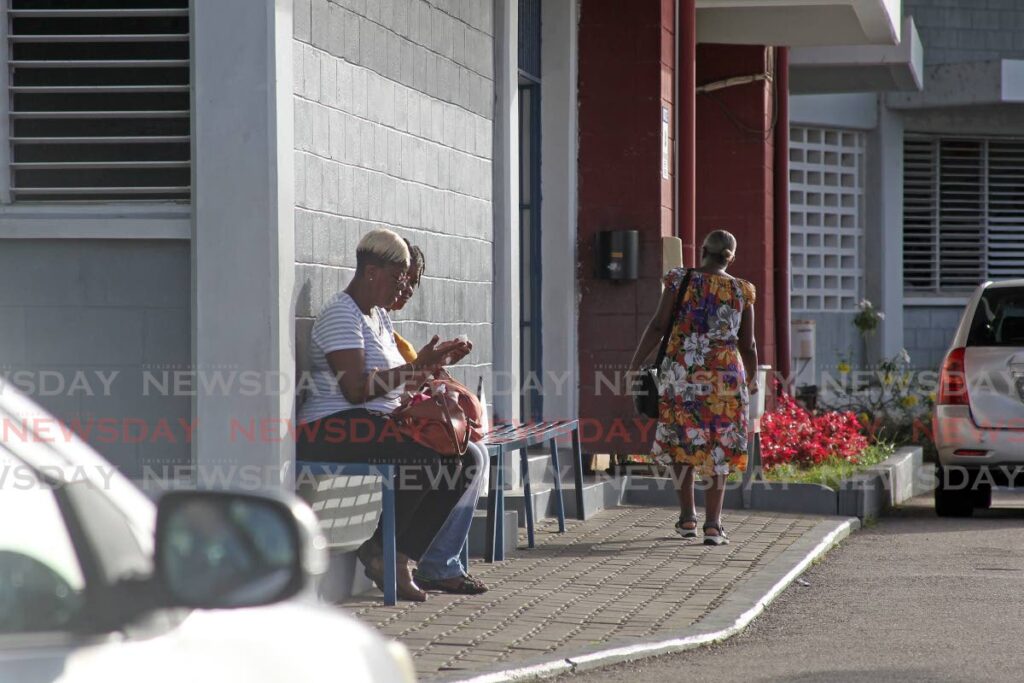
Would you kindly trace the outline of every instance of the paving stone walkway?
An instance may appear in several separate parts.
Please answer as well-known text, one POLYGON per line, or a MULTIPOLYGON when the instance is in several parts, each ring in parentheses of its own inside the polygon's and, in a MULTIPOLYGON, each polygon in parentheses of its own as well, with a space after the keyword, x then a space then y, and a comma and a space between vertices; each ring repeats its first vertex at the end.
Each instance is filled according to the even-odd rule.
POLYGON ((557 534, 557 523, 550 519, 538 524, 535 549, 525 549, 525 538, 521 538, 518 552, 503 563, 472 562, 471 572, 486 582, 492 590, 480 596, 433 594, 426 603, 400 602, 396 607, 385 607, 378 592, 355 597, 344 604, 346 608, 387 635, 403 641, 412 653, 421 679, 469 677, 474 671, 523 662, 588 647, 674 634, 701 621, 729 594, 731 589, 771 561, 820 522, 822 518, 753 511, 728 511, 723 520, 732 543, 721 547, 704 546, 699 539, 682 540, 672 531, 678 513, 676 508, 623 507, 602 511, 584 523, 569 519, 566 534, 557 534))

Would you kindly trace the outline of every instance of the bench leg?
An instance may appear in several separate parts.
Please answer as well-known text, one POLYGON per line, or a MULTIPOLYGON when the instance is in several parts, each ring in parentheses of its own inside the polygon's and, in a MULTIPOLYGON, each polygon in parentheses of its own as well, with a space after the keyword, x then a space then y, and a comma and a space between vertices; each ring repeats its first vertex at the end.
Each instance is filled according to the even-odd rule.
POLYGON ((386 606, 394 606, 397 601, 396 572, 396 550, 395 509, 395 466, 390 465, 383 467, 382 498, 382 533, 384 572, 384 601, 386 606))
POLYGON ((578 427, 572 430, 573 461, 575 478, 576 508, 576 518, 579 520, 585 520, 584 500, 583 477, 582 452, 578 427))
POLYGON ((504 536, 505 503, 504 499, 505 479, 505 472, 504 451, 502 450, 498 458, 497 477, 497 488, 495 494, 496 499, 497 527, 495 535, 495 540, 494 559, 502 562, 505 558, 504 551, 505 547, 504 536))
POLYGON ((527 449, 520 449, 520 456, 521 478, 524 495, 524 504, 527 528, 528 542, 528 548, 535 548, 534 523, 534 513, 529 472, 529 463, 527 449))
POLYGON ((491 455, 491 473, 488 499, 487 504, 487 523, 484 558, 486 563, 494 563, 499 522, 497 508, 497 502, 499 486, 498 471, 500 467, 501 456, 499 452, 491 455))
POLYGON ((557 438, 550 439, 551 462, 554 472, 554 484, 556 499, 556 508, 560 533, 565 531, 565 521, 564 502, 562 496, 561 473, 558 455, 557 438))

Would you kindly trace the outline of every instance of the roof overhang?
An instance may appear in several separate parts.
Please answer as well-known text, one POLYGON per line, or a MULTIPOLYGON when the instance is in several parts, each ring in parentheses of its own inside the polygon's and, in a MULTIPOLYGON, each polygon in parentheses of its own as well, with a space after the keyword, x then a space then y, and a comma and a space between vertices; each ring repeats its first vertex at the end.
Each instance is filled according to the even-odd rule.
POLYGON ((907 17, 903 20, 900 43, 894 46, 860 45, 829 47, 793 48, 790 53, 790 92, 794 94, 816 94, 895 91, 918 91, 922 88, 924 69, 924 50, 912 18, 907 17))
POLYGON ((925 73, 926 90, 915 93, 890 93, 885 100, 891 109, 915 109, 983 105, 1014 104, 1024 103, 1024 60, 1011 59, 976 62, 934 65, 926 68, 925 73))
POLYGON ((794 46, 792 47, 865 44, 894 45, 899 39, 899 24, 902 0, 697 0, 697 42, 716 43, 794 46))

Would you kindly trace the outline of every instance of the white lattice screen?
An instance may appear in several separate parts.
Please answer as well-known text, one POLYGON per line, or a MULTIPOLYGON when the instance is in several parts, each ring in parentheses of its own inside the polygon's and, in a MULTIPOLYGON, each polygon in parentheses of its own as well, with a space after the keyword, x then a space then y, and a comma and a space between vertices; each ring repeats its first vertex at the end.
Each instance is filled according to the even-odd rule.
POLYGON ((858 131, 794 126, 791 130, 790 157, 790 223, 791 307, 793 311, 849 311, 855 308, 862 288, 863 194, 864 134, 858 131))

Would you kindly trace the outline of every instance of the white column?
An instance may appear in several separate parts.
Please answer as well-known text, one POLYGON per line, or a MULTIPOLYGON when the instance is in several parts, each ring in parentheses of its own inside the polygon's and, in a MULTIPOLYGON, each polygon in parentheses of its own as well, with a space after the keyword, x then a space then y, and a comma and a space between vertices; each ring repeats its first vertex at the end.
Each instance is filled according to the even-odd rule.
POLYGON ((867 223, 865 227, 865 296, 886 315, 876 335, 869 339, 868 362, 875 363, 884 358, 891 358, 903 348, 903 124, 901 114, 888 109, 884 103, 884 96, 878 96, 878 127, 868 135, 866 192, 867 206, 867 223))
POLYGON ((578 305, 576 272, 577 254, 577 179, 578 159, 577 110, 578 18, 576 2, 544 2, 542 6, 541 176, 542 287, 542 334, 544 377, 544 419, 575 418, 578 412, 578 352, 577 335, 578 305))
POLYGON ((494 0, 494 68, 495 105, 493 128, 493 194, 494 276, 493 297, 494 325, 493 360, 495 385, 491 391, 495 417, 499 420, 518 420, 520 416, 520 264, 519 209, 518 56, 518 3, 514 0, 494 0))
POLYGON ((193 173, 193 293, 192 356, 196 371, 207 376, 219 371, 224 378, 237 378, 227 392, 198 391, 192 405, 199 423, 192 446, 199 487, 230 486, 249 488, 291 488, 294 446, 284 425, 294 413, 294 317, 290 307, 294 282, 293 171, 292 0, 194 0, 192 13, 193 173), (260 379, 261 388, 255 391, 239 383, 241 372, 260 379))

